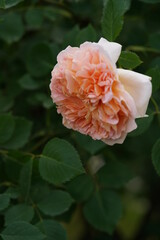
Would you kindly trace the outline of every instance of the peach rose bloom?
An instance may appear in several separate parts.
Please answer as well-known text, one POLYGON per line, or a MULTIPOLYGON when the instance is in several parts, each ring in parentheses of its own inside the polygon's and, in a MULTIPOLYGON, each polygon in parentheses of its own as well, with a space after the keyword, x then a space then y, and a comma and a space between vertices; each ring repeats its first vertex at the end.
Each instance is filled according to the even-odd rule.
POLYGON ((96 140, 101 140, 109 145, 123 142, 127 134, 137 128, 135 120, 137 118, 145 116, 146 111, 151 94, 152 87, 151 86, 150 77, 129 70, 117 69, 116 64, 117 61, 121 52, 121 45, 113 42, 109 42, 102 37, 98 43, 84 42, 79 48, 69 46, 58 55, 57 59, 57 63, 52 72, 52 77, 50 86, 52 99, 57 106, 57 112, 63 116, 63 123, 67 128, 71 128, 83 134, 89 135, 96 140))

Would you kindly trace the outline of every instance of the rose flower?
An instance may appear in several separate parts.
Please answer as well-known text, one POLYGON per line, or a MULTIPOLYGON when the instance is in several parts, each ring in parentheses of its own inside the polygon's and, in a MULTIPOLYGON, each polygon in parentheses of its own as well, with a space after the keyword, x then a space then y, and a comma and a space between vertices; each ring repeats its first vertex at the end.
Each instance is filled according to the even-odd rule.
POLYGON ((121 45, 113 42, 109 42, 102 37, 98 43, 85 42, 78 47, 68 47, 60 53, 57 58, 57 63, 52 72, 52 77, 50 86, 52 99, 57 106, 57 112, 63 116, 63 123, 67 128, 71 128, 83 134, 89 135, 96 140, 101 140, 109 145, 123 142, 127 134, 137 128, 135 120, 137 118, 145 116, 146 111, 151 94, 152 87, 150 82, 151 78, 145 75, 140 74, 133 71, 121 69, 117 69, 116 64, 117 61, 121 52, 121 45))

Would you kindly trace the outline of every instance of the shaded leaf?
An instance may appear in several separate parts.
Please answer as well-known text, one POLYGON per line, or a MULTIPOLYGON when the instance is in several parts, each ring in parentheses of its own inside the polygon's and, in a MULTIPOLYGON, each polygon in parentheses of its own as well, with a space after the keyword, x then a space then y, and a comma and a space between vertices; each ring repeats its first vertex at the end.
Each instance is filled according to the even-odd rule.
POLYGON ((79 202, 87 200, 92 193, 94 189, 94 186, 93 181, 90 176, 86 175, 82 175, 75 178, 68 183, 66 184, 67 190, 77 202, 79 202))
POLYGON ((39 88, 40 84, 32 78, 29 74, 25 74, 22 78, 20 78, 19 82, 20 86, 24 89, 30 90, 34 90, 38 88, 39 88))
POLYGON ((114 160, 109 160, 105 163, 107 164, 104 166, 98 171, 97 175, 97 179, 99 183, 102 187, 115 188, 119 188, 124 186, 129 180, 133 178, 133 174, 129 168, 124 164, 118 161, 114 160))
POLYGON ((56 216, 61 214, 67 211, 70 207, 73 202, 73 200, 69 194, 67 192, 59 190, 55 190, 51 192, 50 193, 50 194, 43 199, 37 204, 40 210, 45 214, 51 216, 56 216))
POLYGON ((136 54, 132 52, 126 51, 122 51, 120 57, 118 61, 120 65, 120 67, 128 69, 133 69, 140 65, 142 62, 137 54, 136 54))
POLYGON ((17 205, 16 205, 8 209, 5 214, 5 224, 6 226, 13 223, 17 221, 23 221, 30 222, 32 219, 34 215, 34 211, 32 207, 24 204, 19 204, 17 205))
POLYGON ((10 200, 10 196, 8 194, 4 193, 5 194, 0 194, 0 211, 4 210, 5 209, 9 206, 10 200))
POLYGON ((160 175, 160 139, 158 139, 156 143, 154 145, 152 151, 152 161, 154 166, 156 170, 158 175, 160 175))
POLYGON ((46 236, 45 240, 66 240, 67 238, 66 233, 63 227, 57 222, 53 220, 43 220, 45 221, 41 222, 37 225, 38 227, 46 236))
POLYGON ((103 190, 100 191, 95 193, 87 202, 84 207, 84 214, 88 222, 97 229, 112 234, 115 228, 115 227, 119 220, 122 214, 122 208, 120 200, 117 194, 113 192, 104 190, 102 191, 103 190))
MULTIPOLYGON (((156 32, 156 33, 151 34, 149 38, 149 43, 151 47, 155 49, 160 50, 160 32, 156 32)), ((159 1, 160 3, 160 0, 159 1)))
POLYGON ((32 174, 33 160, 32 158, 26 163, 25 163, 21 170, 20 175, 20 179, 19 181, 20 185, 20 189, 23 196, 26 201, 28 200, 31 183, 32 174))
POLYGON ((147 131, 151 124, 153 120, 154 116, 155 115, 151 114, 147 117, 141 118, 136 119, 137 127, 134 131, 129 134, 129 136, 138 136, 142 134, 146 131, 147 131))
POLYGON ((160 71, 158 67, 154 67, 154 68, 149 69, 146 74, 147 74, 147 75, 152 77, 152 82, 151 80, 152 84, 152 92, 156 92, 160 87, 160 71))
POLYGON ((11 137, 14 131, 15 127, 15 123, 14 119, 11 115, 7 114, 2 114, 4 115, 0 115, 0 143, 2 144, 9 140, 11 137))
POLYGON ((23 147, 27 142, 30 136, 32 125, 32 123, 28 120, 24 118, 20 117, 14 117, 15 122, 15 126, 14 131, 11 137, 3 146, 5 148, 13 149, 17 149, 23 147))
POLYGON ((28 9, 25 14, 25 18, 27 25, 29 29, 39 29, 42 25, 44 17, 43 15, 43 11, 40 9, 30 8, 32 9, 28 9))
MULTIPOLYGON (((78 32, 78 33, 76 37, 76 43, 78 46, 86 41, 96 42, 95 41, 97 40, 96 33, 92 25, 88 25, 87 27, 79 31, 78 32)), ((75 30, 76 32, 76 29, 75 30)))
POLYGON ((0 8, 2 8, 6 9, 14 6, 18 4, 24 0, 0 0, 0 8))
POLYGON ((106 148, 106 144, 101 141, 95 140, 94 140, 89 136, 84 135, 79 133, 80 132, 75 132, 74 134, 76 138, 77 143, 82 147, 88 152, 92 155, 96 154, 98 152, 104 148, 105 146, 106 148))
POLYGON ((160 3, 160 0, 139 0, 139 1, 147 3, 155 4, 156 3, 160 3))
POLYGON ((28 223, 23 221, 18 221, 20 222, 15 222, 7 226, 4 231, 0 234, 3 240, 41 240, 45 238, 45 235, 44 235, 34 226, 28 223))
POLYGON ((28 71, 29 71, 31 75, 38 77, 43 76, 47 74, 52 70, 53 66, 53 59, 52 50, 49 44, 44 42, 40 43, 38 43, 32 46, 32 47, 28 53, 27 60, 27 65, 28 71))
POLYGON ((59 184, 67 181, 74 177, 83 173, 84 171, 79 157, 75 149, 66 141, 61 139, 56 138, 49 141, 44 148, 39 163, 39 169, 40 173, 43 178, 51 183, 55 184, 59 184))
POLYGON ((19 40, 20 40, 24 33, 24 28, 23 23, 21 17, 21 16, 16 13, 8 13, 4 15, 3 14, 3 19, 0 23, 0 38, 4 40, 5 41, 10 44, 10 43, 17 42, 19 40))

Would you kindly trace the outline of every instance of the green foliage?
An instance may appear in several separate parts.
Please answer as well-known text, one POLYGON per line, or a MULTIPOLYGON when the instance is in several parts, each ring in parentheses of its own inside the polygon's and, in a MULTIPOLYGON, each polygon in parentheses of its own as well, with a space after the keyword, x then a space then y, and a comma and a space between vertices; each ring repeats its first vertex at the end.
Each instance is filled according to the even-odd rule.
POLYGON ((155 92, 160 88, 160 71, 158 67, 153 67, 155 68, 152 68, 147 71, 147 75, 151 76, 152 78, 152 91, 155 92))
POLYGON ((152 113, 151 115, 147 116, 144 118, 139 118, 136 120, 137 126, 137 127, 134 131, 129 134, 131 136, 138 136, 142 134, 147 131, 150 126, 152 122, 154 117, 152 113))
POLYGON ((41 222, 37 225, 46 236, 45 240, 54 240, 52 239, 59 240, 66 240, 67 238, 66 233, 62 226, 57 222, 53 220, 46 220, 42 222, 41 222))
POLYGON ((152 151, 152 158, 153 164, 159 176, 160 174, 160 139, 158 139, 156 143, 154 145, 152 151))
POLYGON ((15 222, 16 221, 23 221, 30 222, 32 219, 34 215, 34 211, 32 207, 30 206, 28 206, 24 204, 21 204, 14 206, 8 209, 5 214, 5 224, 6 226, 11 224, 15 222))
POLYGON ((76 151, 70 144, 63 140, 59 139, 52 139, 44 148, 39 164, 39 168, 41 176, 47 181, 54 184, 59 184, 65 182, 78 175, 83 174, 84 170, 80 161, 80 159, 76 151))
POLYGON ((47 195, 49 196, 45 196, 45 198, 41 200, 38 204, 39 209, 45 214, 51 216, 56 216, 61 214, 68 210, 73 202, 73 200, 70 195, 66 192, 59 190, 54 190, 47 195))
POLYGON ((70 181, 67 185, 67 189, 69 192, 77 202, 79 202, 87 200, 92 193, 94 189, 94 185, 93 181, 90 176, 86 175, 83 174, 83 175, 77 177, 70 181), (76 187, 79 186, 78 188, 76 187))
POLYGON ((0 0, 0 8, 2 8, 6 9, 14 6, 23 1, 24 0, 0 0))
POLYGON ((139 0, 146 3, 156 4, 154 3, 160 3, 160 0, 139 0))
POLYGON ((102 191, 96 192, 86 203, 84 207, 84 213, 87 220, 87 221, 97 229, 104 231, 110 234, 112 234, 113 231, 122 214, 122 208, 120 200, 116 193, 109 191, 104 190, 102 191))
POLYGON ((96 33, 93 27, 91 26, 93 25, 88 25, 87 27, 78 32, 77 36, 76 37, 76 45, 78 46, 87 40, 88 41, 95 42, 97 40, 96 33))
POLYGON ((29 195, 29 194, 31 183, 32 174, 33 164, 33 160, 32 158, 28 160, 21 169, 19 182, 20 184, 20 190, 22 194, 22 195, 27 202, 29 195))
POLYGON ((18 221, 20 222, 15 222, 10 225, 8 225, 6 229, 1 233, 1 236, 3 240, 23 240, 21 239, 28 240, 40 240, 44 239, 44 235, 34 226, 28 223, 23 221, 18 221))
MULTIPOLYGON (((5 143, 3 145, 4 148, 11 149, 17 149, 22 147, 27 143, 31 133, 32 123, 28 120, 24 118, 20 117, 14 117, 10 116, 14 122, 14 132, 13 130, 12 134, 8 140, 9 141, 5 141, 5 143)), ((9 130, 9 128, 7 125, 6 128, 7 126, 9 130)))
POLYGON ((0 194, 0 211, 1 211, 8 207, 10 202, 10 198, 9 195, 4 193, 5 194, 0 194))
POLYGON ((117 37, 122 29, 123 23, 122 15, 129 9, 130 5, 130 0, 122 0, 120 5, 118 0, 106 0, 105 3, 103 15, 102 22, 102 30, 104 37, 108 39, 110 41, 114 41, 117 37))
POLYGON ((129 180, 133 178, 133 174, 129 168, 124 164, 118 161, 114 160, 110 160, 106 162, 106 165, 101 168, 97 175, 98 180, 100 184, 104 187, 111 188, 119 188, 124 186, 129 180))
POLYGON ((119 59, 119 63, 121 68, 132 69, 133 69, 140 65, 142 62, 137 54, 127 51, 122 51, 119 59))
POLYGON ((15 124, 14 120, 12 116, 7 114, 3 114, 5 115, 0 115, 0 143, 2 143, 2 144, 6 142, 8 140, 9 140, 12 135, 14 130, 15 124))
POLYGON ((28 53, 26 61, 27 61, 27 68, 31 75, 35 76, 36 77, 40 77, 45 75, 50 72, 53 66, 53 58, 51 46, 47 43, 43 42, 39 43, 37 43, 32 46, 28 53))
POLYGON ((20 77, 19 83, 22 88, 28 90, 34 90, 38 88, 39 88, 39 86, 40 84, 33 79, 29 74, 25 74, 24 77, 23 75, 21 79, 20 77))
POLYGON ((96 141, 91 138, 91 137, 84 135, 81 134, 77 132, 75 132, 75 134, 76 142, 89 153, 92 155, 96 154, 97 153, 101 150, 106 146, 102 141, 96 141))
POLYGON ((15 13, 9 13, 2 16, 2 21, 0 23, 0 39, 2 39, 8 43, 9 44, 16 42, 21 39, 24 33, 24 28, 21 16, 15 13))

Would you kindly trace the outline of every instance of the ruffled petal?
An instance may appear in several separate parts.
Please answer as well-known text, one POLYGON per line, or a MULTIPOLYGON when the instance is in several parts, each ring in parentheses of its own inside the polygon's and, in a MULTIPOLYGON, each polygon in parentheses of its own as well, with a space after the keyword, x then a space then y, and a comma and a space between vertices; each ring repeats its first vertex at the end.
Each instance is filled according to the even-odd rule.
POLYGON ((127 133, 123 133, 120 138, 116 139, 102 139, 103 142, 111 146, 113 146, 115 144, 122 144, 124 141, 127 135, 127 133))
POLYGON ((118 69, 118 73, 120 82, 122 83, 125 89, 132 97, 134 99, 137 110, 137 116, 135 117, 143 117, 145 114, 148 106, 149 100, 151 96, 152 90, 152 86, 150 81, 151 79, 151 77, 141 74, 137 73, 133 71, 121 69, 118 69))

